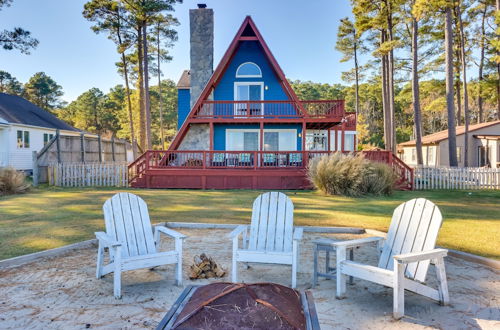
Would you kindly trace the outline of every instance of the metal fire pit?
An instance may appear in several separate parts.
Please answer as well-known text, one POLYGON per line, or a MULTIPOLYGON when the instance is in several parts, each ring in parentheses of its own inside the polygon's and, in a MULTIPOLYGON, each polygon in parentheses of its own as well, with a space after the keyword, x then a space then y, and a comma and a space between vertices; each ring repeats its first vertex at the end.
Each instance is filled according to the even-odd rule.
POLYGON ((216 329, 298 329, 316 330, 320 329, 312 295, 310 291, 300 292, 278 284, 270 283, 240 284, 222 282, 199 286, 189 286, 185 288, 170 310, 158 325, 157 329, 203 329, 207 330, 216 329))

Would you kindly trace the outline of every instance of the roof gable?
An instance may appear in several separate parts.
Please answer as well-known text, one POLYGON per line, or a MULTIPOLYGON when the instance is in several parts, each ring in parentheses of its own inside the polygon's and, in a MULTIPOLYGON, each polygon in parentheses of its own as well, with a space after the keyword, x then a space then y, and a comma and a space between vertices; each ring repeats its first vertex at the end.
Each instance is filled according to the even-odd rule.
POLYGON ((44 110, 20 96, 12 95, 4 93, 0 93, 0 117, 6 122, 13 124, 19 124, 64 130, 75 131, 79 131, 47 111, 44 110))
POLYGON ((283 90, 290 100, 298 102, 298 98, 288 82, 284 73, 271 52, 251 17, 247 16, 238 30, 236 34, 211 77, 198 98, 171 145, 169 149, 176 149, 180 143, 184 135, 189 124, 189 119, 193 117, 193 112, 200 106, 203 101, 207 100, 211 93, 213 88, 217 85, 237 51, 241 42, 248 41, 257 41, 262 48, 264 55, 270 64, 278 79, 283 89, 283 90))

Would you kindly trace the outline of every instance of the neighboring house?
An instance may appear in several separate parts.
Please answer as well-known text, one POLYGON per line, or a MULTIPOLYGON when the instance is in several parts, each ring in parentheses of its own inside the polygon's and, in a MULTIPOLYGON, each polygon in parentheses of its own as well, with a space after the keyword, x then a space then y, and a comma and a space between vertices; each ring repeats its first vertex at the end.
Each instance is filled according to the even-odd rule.
MULTIPOLYGON (((486 166, 494 168, 500 167, 500 120, 472 125, 469 126, 469 146, 468 167, 481 167, 486 166)), ((449 166, 448 149, 448 130, 444 130, 439 132, 422 137, 422 147, 424 165, 436 167, 437 166, 449 166)), ((408 165, 413 166, 417 166, 415 139, 398 145, 398 152, 402 160, 408 165)), ((464 126, 458 126, 456 129, 456 135, 457 155, 459 167, 464 167, 464 148, 465 144, 464 137, 464 126)))
POLYGON ((50 113, 44 110, 23 98, 18 96, 0 93, 0 167, 11 166, 19 170, 32 170, 32 152, 41 150, 50 139, 55 136, 57 130, 59 130, 61 135, 79 135, 80 131, 66 123, 50 113))
POLYGON ((231 189, 235 188, 256 189, 298 189, 308 187, 309 183, 306 176, 308 162, 313 158, 335 151, 356 151, 356 115, 345 111, 344 100, 299 100, 251 17, 246 17, 217 67, 213 72, 213 9, 200 8, 190 10, 191 36, 190 69, 183 72, 178 84, 178 132, 167 151, 147 151, 130 166, 130 178, 132 187, 231 189))

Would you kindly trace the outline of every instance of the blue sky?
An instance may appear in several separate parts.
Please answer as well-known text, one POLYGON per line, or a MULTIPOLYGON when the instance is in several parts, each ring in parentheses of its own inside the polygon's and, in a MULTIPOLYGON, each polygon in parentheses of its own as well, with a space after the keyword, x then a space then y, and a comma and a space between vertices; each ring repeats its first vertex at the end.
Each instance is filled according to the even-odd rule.
MULTIPOLYGON (((205 3, 215 11, 215 66, 219 61, 246 15, 251 15, 288 78, 330 83, 341 82, 340 78, 341 72, 350 69, 351 63, 339 63, 341 55, 334 48, 339 19, 351 15, 349 0, 316 0, 307 2, 296 0, 213 0, 199 1, 185 0, 183 4, 176 5, 175 15, 182 24, 178 27, 179 39, 171 51, 174 58, 171 62, 163 65, 165 77, 177 81, 183 69, 189 68, 189 8, 195 8, 197 3, 205 3)), ((71 101, 85 91, 93 87, 97 87, 106 92, 113 86, 122 82, 121 77, 116 73, 115 62, 119 59, 113 43, 103 35, 98 35, 90 30, 91 23, 86 21, 81 14, 85 0, 14 0, 13 5, 0 11, 0 29, 8 29, 19 26, 31 31, 40 42, 39 46, 29 55, 21 54, 17 51, 8 51, 0 50, 0 70, 8 71, 22 82, 26 82, 35 72, 44 71, 62 85, 64 92, 63 100, 71 101)))

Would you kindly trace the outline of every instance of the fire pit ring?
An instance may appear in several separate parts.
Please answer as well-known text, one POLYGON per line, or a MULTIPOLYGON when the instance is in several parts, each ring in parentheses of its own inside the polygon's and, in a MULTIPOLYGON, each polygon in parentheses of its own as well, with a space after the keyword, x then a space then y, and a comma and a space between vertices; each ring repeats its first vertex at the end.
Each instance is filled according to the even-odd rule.
POLYGON ((243 329, 248 328, 261 329, 265 328, 282 329, 309 329, 313 330, 320 329, 311 291, 302 292, 274 283, 256 283, 252 284, 219 282, 201 286, 189 286, 185 288, 169 311, 159 324, 157 329, 191 329, 195 328, 212 329, 243 329))

